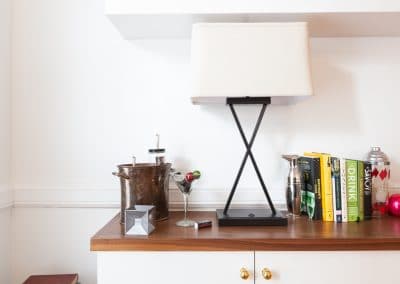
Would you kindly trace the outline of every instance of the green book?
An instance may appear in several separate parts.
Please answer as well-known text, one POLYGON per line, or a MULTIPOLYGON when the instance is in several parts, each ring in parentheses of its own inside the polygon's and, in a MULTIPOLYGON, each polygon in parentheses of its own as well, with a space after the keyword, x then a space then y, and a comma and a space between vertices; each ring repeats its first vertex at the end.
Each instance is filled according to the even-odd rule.
POLYGON ((354 222, 359 221, 358 197, 359 196, 358 187, 358 161, 346 159, 346 178, 347 200, 348 222, 354 222))
POLYGON ((358 161, 358 166, 357 164, 358 170, 358 202, 358 213, 359 221, 365 220, 364 219, 364 201, 363 203, 364 197, 364 162, 362 161, 358 161))
POLYGON ((298 165, 301 171, 302 175, 302 186, 301 211, 306 214, 311 218, 315 220, 322 220, 322 204, 321 197, 320 164, 320 159, 313 157, 299 157, 298 161, 298 165))

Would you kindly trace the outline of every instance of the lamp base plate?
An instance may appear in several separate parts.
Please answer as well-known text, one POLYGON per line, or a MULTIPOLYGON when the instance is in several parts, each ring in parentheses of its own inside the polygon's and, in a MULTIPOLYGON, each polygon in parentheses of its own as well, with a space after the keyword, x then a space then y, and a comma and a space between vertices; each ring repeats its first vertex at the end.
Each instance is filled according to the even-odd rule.
POLYGON ((224 209, 217 209, 216 212, 219 226, 288 226, 288 218, 279 211, 278 210, 274 216, 271 210, 267 209, 229 209, 226 215, 223 213, 224 209))

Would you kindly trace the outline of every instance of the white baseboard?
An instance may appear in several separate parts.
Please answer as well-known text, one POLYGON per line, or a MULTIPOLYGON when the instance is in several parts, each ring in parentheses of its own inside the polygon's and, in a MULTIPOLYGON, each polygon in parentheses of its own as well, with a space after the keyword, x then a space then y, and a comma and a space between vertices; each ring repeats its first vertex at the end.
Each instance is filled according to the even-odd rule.
POLYGON ((11 189, 6 189, 5 187, 1 187, 0 190, 0 209, 12 207, 13 205, 13 191, 9 190, 11 189))
POLYGON ((7 202, 9 203, 3 202, 1 202, 0 205, 0 210, 1 210, 13 207, 13 202, 7 202))
MULTIPOLYGON (((37 208, 43 207, 44 208, 119 208, 120 200, 120 193, 119 189, 82 189, 82 187, 68 188, 56 188, 20 187, 15 189, 14 194, 14 207, 20 208, 24 207, 37 208)), ((214 210, 217 208, 223 208, 230 190, 212 189, 196 189, 192 191, 189 203, 191 210, 214 210)), ((267 202, 265 197, 261 189, 238 189, 232 201, 232 208, 254 207, 254 206, 262 208, 266 206, 267 202)), ((182 195, 177 188, 171 188, 169 194, 170 210, 181 210, 183 201, 182 195)), ((271 192, 274 204, 284 204, 284 192, 271 192), (274 199, 274 195, 281 197, 274 199)))
MULTIPOLYGON (((120 208, 120 193, 119 189, 107 189, 103 188, 95 189, 86 189, 83 187, 65 187, 61 188, 29 187, 25 186, 15 188, 14 193, 14 200, 12 203, 12 192, 8 191, 0 192, 0 208, 13 205, 17 208, 116 208, 120 208)), ((194 189, 190 197, 189 206, 191 210, 214 210, 218 208, 224 208, 229 193, 229 189, 194 189)), ((231 208, 244 208, 248 207, 255 208, 263 208, 267 207, 267 201, 261 189, 238 189, 233 199, 231 208)), ((171 188, 169 194, 170 211, 182 210, 183 201, 182 196, 177 188, 171 188)), ((284 189, 279 190, 269 190, 275 206, 279 209, 285 209, 284 189)), ((400 186, 391 186, 393 192, 400 192, 400 186)))

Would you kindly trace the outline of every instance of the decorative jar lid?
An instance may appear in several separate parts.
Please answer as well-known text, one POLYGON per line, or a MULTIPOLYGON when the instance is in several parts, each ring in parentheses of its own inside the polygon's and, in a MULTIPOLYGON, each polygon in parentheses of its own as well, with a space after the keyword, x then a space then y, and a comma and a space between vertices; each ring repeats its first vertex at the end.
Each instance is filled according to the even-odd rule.
POLYGON ((374 165, 380 164, 389 165, 390 165, 390 162, 387 156, 384 152, 382 152, 380 147, 379 147, 373 146, 375 147, 371 147, 371 149, 369 153, 367 158, 370 163, 374 165))

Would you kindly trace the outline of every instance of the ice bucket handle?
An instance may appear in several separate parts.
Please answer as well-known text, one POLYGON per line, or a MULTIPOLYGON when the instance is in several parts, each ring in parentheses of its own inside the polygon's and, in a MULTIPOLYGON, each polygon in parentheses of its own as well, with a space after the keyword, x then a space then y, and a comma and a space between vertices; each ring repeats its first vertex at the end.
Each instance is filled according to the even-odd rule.
POLYGON ((129 180, 130 179, 129 176, 126 175, 122 173, 113 172, 111 173, 115 176, 129 180))

